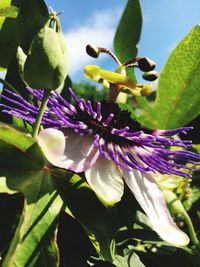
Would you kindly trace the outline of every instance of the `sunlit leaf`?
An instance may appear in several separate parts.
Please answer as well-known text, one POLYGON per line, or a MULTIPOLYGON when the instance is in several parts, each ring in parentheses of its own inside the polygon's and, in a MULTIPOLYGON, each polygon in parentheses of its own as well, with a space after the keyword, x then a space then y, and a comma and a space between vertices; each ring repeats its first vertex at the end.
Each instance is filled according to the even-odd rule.
POLYGON ((2 124, 0 127, 0 175, 6 177, 6 184, 9 189, 23 193, 25 197, 25 204, 21 218, 10 247, 6 256, 3 262, 3 266, 52 266, 56 266, 56 262, 58 262, 58 252, 56 242, 56 236, 57 216, 63 203, 54 188, 53 176, 49 172, 47 167, 45 167, 45 162, 42 154, 34 139, 6 125, 2 124))
POLYGON ((6 177, 0 177, 0 193, 4 193, 13 194, 17 192, 18 191, 11 190, 6 184, 6 177))
POLYGON ((15 54, 17 45, 15 39, 15 33, 16 19, 12 18, 2 17, 0 15, 0 66, 2 71, 6 68, 15 54))
POLYGON ((17 16, 18 12, 18 8, 14 5, 13 6, 13 1, 11 0, 1 0, 0 5, 0 17, 10 17, 15 18, 17 16))
POLYGON ((138 118, 142 124, 150 128, 158 128, 163 129, 180 127, 188 123, 200 114, 200 99, 199 95, 200 87, 200 48, 199 44, 200 34, 200 25, 197 25, 177 46, 172 52, 160 75, 157 92, 157 96, 155 102, 149 104, 145 99, 139 100, 143 109, 142 113, 138 118))
POLYGON ((15 1, 11 0, 1 0, 0 3, 0 71, 5 71, 5 70, 10 62, 16 51, 17 44, 16 43, 15 36, 16 18, 18 14, 18 9, 15 5, 15 1))
MULTIPOLYGON (((139 0, 128 0, 126 7, 123 13, 116 31, 114 41, 114 46, 115 52, 120 61, 123 63, 129 59, 137 55, 138 48, 137 47, 140 38, 142 25, 142 15, 141 11, 140 2, 139 0)), ((134 72, 132 68, 129 72, 128 70, 128 75, 134 77, 134 72)))
POLYGON ((42 0, 28 0, 30 1, 25 1, 21 8, 17 18, 16 29, 16 37, 18 44, 18 45, 22 47, 25 53, 29 50, 31 43, 36 34, 45 24, 49 18, 49 15, 47 7, 44 1, 42 0))
POLYGON ((145 266, 140 260, 136 253, 134 253, 133 251, 129 253, 123 257, 118 255, 117 255, 115 260, 114 263, 116 266, 121 267, 145 267, 145 266))

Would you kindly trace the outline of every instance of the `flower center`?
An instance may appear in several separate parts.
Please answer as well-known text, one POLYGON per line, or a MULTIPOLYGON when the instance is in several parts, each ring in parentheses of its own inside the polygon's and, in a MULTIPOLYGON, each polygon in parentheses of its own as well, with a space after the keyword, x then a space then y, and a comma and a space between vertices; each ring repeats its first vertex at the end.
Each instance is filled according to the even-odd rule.
MULTIPOLYGON (((95 135, 96 133, 103 137, 105 141, 119 144, 124 145, 128 145, 126 144, 130 141, 116 133, 112 133, 113 129, 119 130, 124 128, 128 126, 131 132, 141 130, 139 123, 133 120, 131 117, 129 112, 125 110, 120 110, 120 109, 116 103, 109 103, 104 101, 102 102, 101 103, 101 119, 98 119, 93 117, 85 110, 83 111, 79 109, 80 112, 78 114, 76 118, 77 120, 81 121, 87 125, 89 129, 93 129, 92 130, 95 135), (105 123, 109 117, 109 116, 113 116, 112 117, 108 123, 105 123)), ((97 103, 93 101, 91 103, 93 111, 96 112, 97 108, 96 109, 97 103)))

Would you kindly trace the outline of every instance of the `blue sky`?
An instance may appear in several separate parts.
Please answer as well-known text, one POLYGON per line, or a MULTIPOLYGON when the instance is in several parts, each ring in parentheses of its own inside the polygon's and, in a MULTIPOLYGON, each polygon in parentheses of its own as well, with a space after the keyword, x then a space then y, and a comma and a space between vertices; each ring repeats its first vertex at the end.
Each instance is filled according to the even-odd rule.
MULTIPOLYGON (((85 54, 85 46, 88 42, 100 46, 104 46, 111 49, 114 35, 117 24, 119 23, 120 17, 127 2, 126 0, 103 0, 99 1, 91 0, 76 0, 70 1, 46 0, 47 6, 51 6, 57 11, 65 10, 60 17, 64 33, 69 47, 70 63, 70 74, 73 79, 80 80, 84 78, 83 71, 83 67, 87 64, 102 64, 111 70, 115 66, 105 57, 101 57, 101 62, 92 59, 85 54)), ((139 46, 139 55, 151 58, 156 61, 158 71, 161 70, 171 51, 176 45, 196 24, 200 23, 200 0, 142 0, 141 1, 143 16, 143 23, 142 34, 139 46)))
MULTIPOLYGON (((69 50, 70 64, 70 76, 76 81, 84 79, 83 71, 83 67, 88 64, 99 64, 111 70, 115 68, 111 60, 104 56, 97 60, 91 59, 85 52, 85 45, 89 43, 99 46, 103 46, 112 49, 112 44, 116 27, 119 22, 120 17, 127 2, 126 0, 103 0, 99 1, 91 0, 65 0, 45 0, 46 4, 58 12, 64 10, 64 13, 60 15, 61 24, 65 35, 69 50)), ((141 0, 142 11, 143 15, 143 23, 142 34, 139 46, 139 55, 148 57, 157 62, 157 70, 160 71, 172 50, 176 45, 196 24, 200 23, 200 0, 141 0)))

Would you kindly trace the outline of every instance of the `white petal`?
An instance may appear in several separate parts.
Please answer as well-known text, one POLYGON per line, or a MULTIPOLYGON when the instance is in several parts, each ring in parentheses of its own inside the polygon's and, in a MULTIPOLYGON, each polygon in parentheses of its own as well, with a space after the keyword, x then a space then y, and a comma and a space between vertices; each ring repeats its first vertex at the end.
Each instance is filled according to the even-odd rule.
POLYGON ((108 160, 103 157, 104 156, 99 156, 98 160, 96 162, 90 169, 85 172, 85 174, 87 181, 91 187, 99 197, 109 204, 113 204, 121 200, 121 198, 123 194, 124 188, 124 184, 121 173, 120 173, 118 168, 116 164, 114 164, 112 160, 108 160))
POLYGON ((125 181, 133 193, 136 199, 149 218, 152 224, 153 229, 155 230, 162 239, 176 246, 184 246, 189 243, 189 239, 187 235, 177 227, 171 216, 169 212, 162 192, 154 181, 153 173, 149 173, 145 174, 140 172, 136 170, 132 172, 128 172, 121 169, 124 177, 125 181))
POLYGON ((82 172, 86 170, 95 163, 99 155, 99 151, 92 143, 92 138, 89 136, 83 136, 85 137, 80 136, 70 129, 65 130, 65 133, 57 129, 47 128, 39 133, 38 138, 38 142, 44 154, 49 162, 58 167, 64 168, 76 172, 82 172))

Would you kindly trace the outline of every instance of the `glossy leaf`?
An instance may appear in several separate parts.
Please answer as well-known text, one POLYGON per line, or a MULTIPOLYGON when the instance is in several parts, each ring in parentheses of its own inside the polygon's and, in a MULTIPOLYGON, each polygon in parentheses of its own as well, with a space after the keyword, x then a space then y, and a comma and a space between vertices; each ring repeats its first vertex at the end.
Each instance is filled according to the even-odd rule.
MULTIPOLYGON (((114 39, 114 46, 115 52, 120 61, 123 63, 129 59, 137 55, 138 48, 137 47, 140 38, 142 25, 142 16, 140 2, 139 0, 128 0, 126 7, 123 13, 116 31, 114 39)), ((133 69, 129 69, 131 70, 128 70, 128 76, 130 76, 134 77, 134 73, 133 69)))
POLYGON ((138 98, 140 104, 144 110, 138 119, 145 126, 150 128, 165 129, 181 127, 192 120, 200 114, 200 99, 199 95, 200 87, 200 48, 199 44, 200 34, 200 25, 197 25, 177 46, 173 51, 170 56, 160 75, 157 92, 157 96, 155 102, 149 103, 144 99, 138 98))
POLYGON ((57 223, 57 216, 63 203, 54 188, 53 176, 49 173, 49 169, 45 165, 44 159, 40 149, 32 138, 6 125, 0 125, 0 172, 1 176, 5 176, 7 187, 12 190, 22 192, 25 197, 25 203, 24 208, 19 225, 18 226, 8 252, 3 262, 3 266, 50 266, 54 267, 58 261, 58 251, 57 249, 55 232, 57 223))
POLYGON ((113 244, 114 246, 113 240, 117 230, 118 230, 118 225, 116 216, 115 211, 110 208, 106 208, 97 198, 95 194, 89 187, 87 183, 77 175, 74 175, 69 182, 65 179, 57 179, 56 182, 58 190, 64 202, 69 209, 73 215, 79 222, 88 234, 94 246, 97 251, 103 258, 107 260, 112 261, 114 251, 113 244))
POLYGON ((0 177, 0 193, 2 193, 13 194, 17 192, 18 191, 11 190, 6 184, 6 177, 0 177))
POLYGON ((1 0, 0 3, 0 71, 5 71, 5 70, 9 64, 14 55, 16 51, 17 44, 16 43, 15 36, 16 18, 18 14, 18 9, 15 5, 15 1, 11 0, 1 0))
POLYGON ((42 0, 30 0, 28 1, 24 1, 17 18, 16 29, 16 38, 19 46, 21 46, 25 53, 27 53, 30 47, 31 43, 33 39, 37 33, 45 24, 49 18, 49 15, 47 7, 44 1, 42 0))
POLYGON ((136 253, 132 252, 129 253, 123 257, 118 255, 117 255, 115 260, 114 263, 116 266, 121 267, 145 267, 145 266, 140 260, 136 253))
POLYGON ((0 15, 0 67, 3 68, 7 68, 11 60, 15 54, 17 45, 15 39, 15 33, 16 19, 12 18, 2 17, 0 15))
POLYGON ((1 0, 0 5, 0 17, 9 17, 16 18, 16 17, 18 13, 18 9, 14 4, 13 6, 13 1, 11 0, 1 0))

